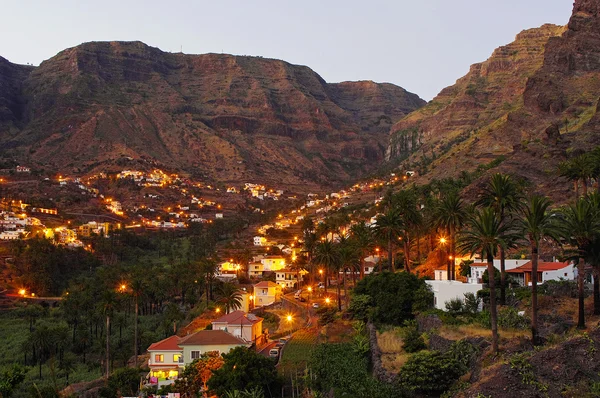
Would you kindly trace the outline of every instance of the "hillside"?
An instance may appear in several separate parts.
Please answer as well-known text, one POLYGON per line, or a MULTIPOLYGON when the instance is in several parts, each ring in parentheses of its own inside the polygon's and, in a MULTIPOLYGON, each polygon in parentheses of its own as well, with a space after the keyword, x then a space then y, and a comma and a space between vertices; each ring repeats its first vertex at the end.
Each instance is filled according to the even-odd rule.
MULTIPOLYGON (((138 42, 94 42, 67 49, 41 64, 28 75, 20 74, 16 80, 22 87, 21 92, 0 85, 1 97, 20 95, 24 101, 22 112, 16 117, 20 130, 1 128, 3 149, 18 148, 10 153, 49 168, 78 173, 111 169, 120 158, 142 159, 219 182, 243 182, 251 180, 310 186, 348 181, 374 169, 383 159, 389 128, 395 122, 426 102, 397 86, 363 81, 329 84, 308 67, 292 65, 280 60, 218 54, 193 55, 167 53, 138 42)), ((0 122, 3 126, 12 115, 2 112, 0 122)))
POLYGON ((494 171, 508 172, 523 177, 539 190, 559 199, 568 195, 569 187, 567 182, 557 177, 556 169, 559 161, 582 149, 597 145, 599 141, 595 133, 600 127, 597 107, 600 90, 600 22, 598 13, 599 1, 575 1, 573 16, 566 27, 547 25, 521 32, 512 43, 497 49, 487 61, 472 66, 469 73, 444 90, 426 106, 402 119, 392 127, 387 157, 392 160, 404 160, 406 167, 418 170, 424 180, 459 176, 461 172, 474 170, 478 166, 499 158, 504 161, 494 171))

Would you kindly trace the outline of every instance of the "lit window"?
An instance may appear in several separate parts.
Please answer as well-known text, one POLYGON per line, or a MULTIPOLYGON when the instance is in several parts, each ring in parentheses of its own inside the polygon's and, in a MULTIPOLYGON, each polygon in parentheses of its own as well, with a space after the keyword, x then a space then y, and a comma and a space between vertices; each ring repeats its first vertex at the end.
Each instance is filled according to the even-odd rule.
POLYGON ((164 362, 164 355, 162 354, 156 354, 155 357, 155 362, 164 362))
POLYGON ((200 357, 200 351, 191 351, 191 358, 192 360, 199 359, 200 357))
POLYGON ((182 355, 180 354, 174 354, 173 357, 173 362, 178 363, 179 361, 180 363, 182 359, 182 355))

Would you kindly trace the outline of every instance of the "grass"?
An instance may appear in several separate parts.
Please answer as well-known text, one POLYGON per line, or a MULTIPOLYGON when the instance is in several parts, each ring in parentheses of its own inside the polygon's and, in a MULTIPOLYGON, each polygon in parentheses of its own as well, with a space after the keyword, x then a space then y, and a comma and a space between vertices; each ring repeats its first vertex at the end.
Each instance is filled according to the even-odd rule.
POLYGON ((317 337, 314 329, 302 329, 295 333, 289 342, 285 346, 280 363, 280 372, 304 370, 310 359, 315 346, 317 337))
POLYGON ((29 334, 29 322, 26 320, 12 317, 7 314, 2 314, 0 317, 0 322, 2 326, 0 329, 0 341, 4 342, 0 346, 0 368, 15 363, 22 363, 24 357, 21 350, 21 346, 26 341, 29 334))
POLYGON ((411 355, 407 353, 402 349, 403 341, 400 332, 402 328, 396 327, 381 332, 377 332, 377 339, 379 347, 381 351, 381 359, 383 367, 387 370, 393 372, 398 372, 410 356, 411 355))

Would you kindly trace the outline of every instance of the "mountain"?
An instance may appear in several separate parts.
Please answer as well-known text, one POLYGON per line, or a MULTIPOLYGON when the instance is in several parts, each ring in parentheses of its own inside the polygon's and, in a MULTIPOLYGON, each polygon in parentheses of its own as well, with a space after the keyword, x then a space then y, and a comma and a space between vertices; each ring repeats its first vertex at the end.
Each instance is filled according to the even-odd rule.
POLYGON ((21 95, 23 81, 25 80, 33 69, 33 67, 13 64, 0 56, 0 131, 6 131, 14 133, 20 126, 19 121, 23 120, 24 100, 21 95))
POLYGON ((498 165, 492 171, 511 173, 524 178, 538 190, 552 195, 554 199, 563 200, 569 195, 569 184, 557 175, 557 164, 571 155, 599 144, 600 118, 598 111, 598 98, 600 91, 600 0, 577 0, 574 5, 573 14, 566 27, 547 25, 521 32, 512 43, 497 49, 487 61, 472 66, 468 74, 458 80, 456 84, 443 90, 430 103, 397 122, 392 128, 387 154, 387 159, 404 162, 404 166, 419 171, 424 180, 460 176, 465 171, 472 171, 495 160, 498 165))
MULTIPOLYGON (((15 117, 19 130, 2 128, 0 144, 7 154, 23 157, 44 167, 79 173, 123 168, 123 158, 135 163, 156 164, 220 182, 262 181, 297 186, 346 182, 372 170, 383 160, 389 129, 394 122, 425 103, 419 97, 391 84, 379 84, 366 81, 329 84, 308 67, 293 65, 279 60, 219 54, 191 55, 163 52, 139 42, 92 42, 62 51, 27 74, 21 72, 15 80, 22 90, 15 92, 2 88, 1 96, 21 97, 25 104, 15 117)), ((2 113, 0 121, 5 124, 11 115, 2 113)))

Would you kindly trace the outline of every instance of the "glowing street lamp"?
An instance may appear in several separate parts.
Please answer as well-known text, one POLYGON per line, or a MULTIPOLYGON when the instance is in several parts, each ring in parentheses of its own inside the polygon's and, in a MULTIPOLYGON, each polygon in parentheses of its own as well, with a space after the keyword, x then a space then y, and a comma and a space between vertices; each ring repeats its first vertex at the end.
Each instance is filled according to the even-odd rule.
POLYGON ((326 304, 329 305, 331 301, 329 297, 326 297, 325 300, 326 304))

